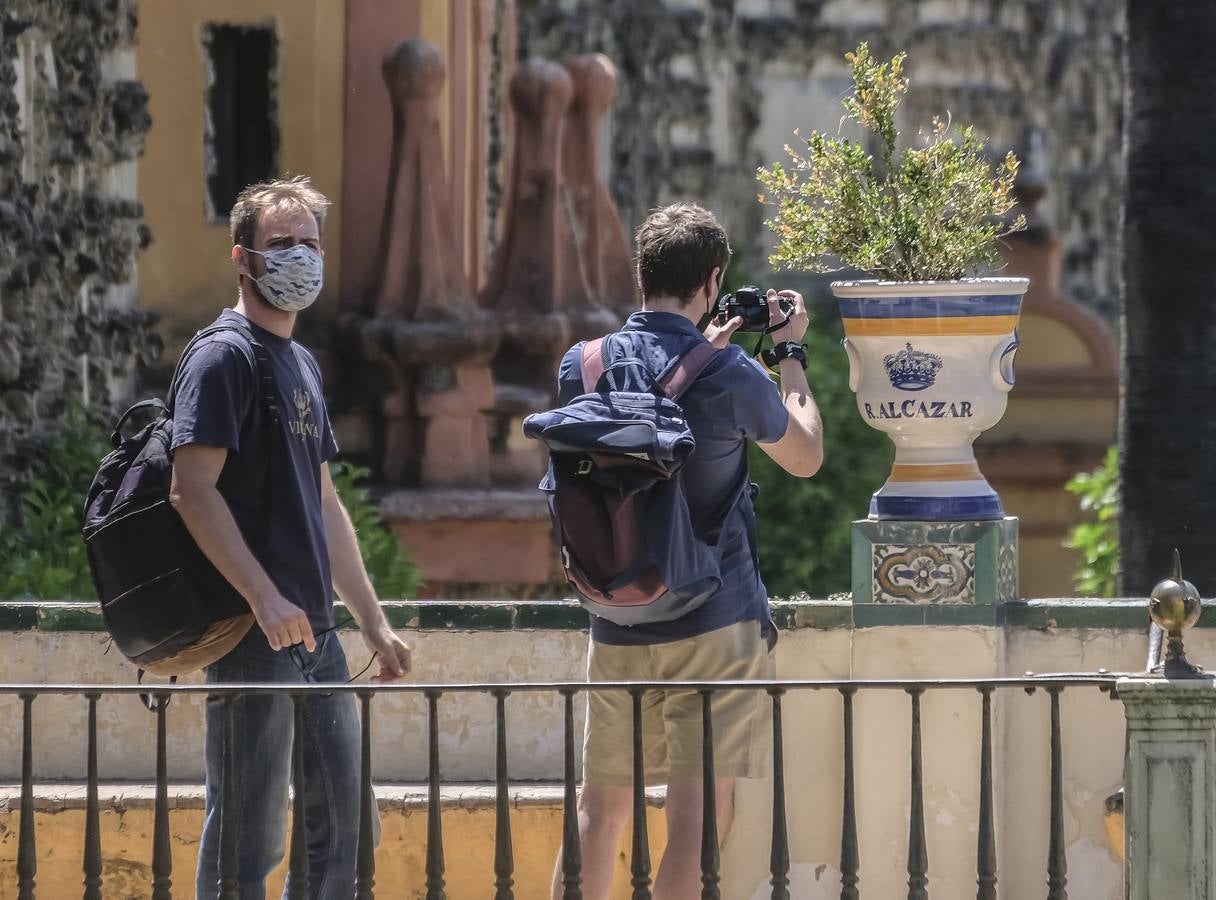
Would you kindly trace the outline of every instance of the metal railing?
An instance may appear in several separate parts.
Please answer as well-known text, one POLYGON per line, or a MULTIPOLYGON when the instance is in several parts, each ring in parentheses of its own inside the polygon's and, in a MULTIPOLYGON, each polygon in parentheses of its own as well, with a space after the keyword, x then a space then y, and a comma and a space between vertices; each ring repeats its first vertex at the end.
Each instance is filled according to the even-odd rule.
MULTIPOLYGON (((507 697, 514 693, 556 693, 564 699, 564 758, 562 900, 581 900, 581 859, 576 805, 575 696, 588 691, 627 691, 633 698, 633 835, 630 868, 633 900, 649 900, 652 882, 647 829, 641 703, 646 690, 689 691, 702 695, 703 807, 701 874, 703 900, 720 900, 720 866, 715 794, 714 749, 711 698, 716 691, 763 690, 770 696, 773 733, 773 808, 770 861, 771 899, 789 900, 790 851, 785 809, 786 775, 783 757, 782 698, 789 692, 826 691, 841 695, 843 724, 842 838, 840 856, 841 900, 858 900, 861 880, 854 769, 854 698, 861 691, 899 691, 910 695, 910 817, 907 858, 907 900, 927 900, 928 865, 922 763, 921 698, 927 691, 977 691, 981 706, 980 763, 976 863, 977 900, 997 900, 997 882, 992 741, 992 697, 997 690, 1045 691, 1050 698, 1050 823, 1046 866, 1047 900, 1067 898, 1062 787, 1061 692, 1071 688, 1096 687, 1113 695, 1117 675, 1102 673, 978 679, 647 682, 389 685, 265 685, 253 684, 144 686, 0 684, 0 696, 18 696, 22 705, 22 769, 17 869, 19 900, 35 900, 36 870, 32 725, 36 698, 48 694, 82 696, 88 703, 86 814, 83 854, 83 900, 103 898, 97 767, 97 702, 102 695, 148 694, 154 699, 157 739, 152 865, 152 899, 170 900, 172 893, 166 741, 168 701, 177 694, 205 694, 225 702, 225 724, 218 883, 220 899, 236 898, 236 811, 233 797, 232 702, 243 694, 287 694, 295 701, 296 739, 293 751, 292 782, 296 797, 304 795, 303 700, 312 693, 354 693, 361 705, 361 795, 355 887, 356 900, 373 900, 375 880, 375 800, 372 788, 372 701, 377 695, 403 693, 425 696, 428 721, 428 773, 426 899, 446 898, 440 794, 439 705, 444 694, 488 693, 496 700, 496 826, 493 874, 494 900, 515 898, 507 755, 507 697)), ((309 892, 304 803, 293 803, 289 860, 290 898, 306 898, 309 892)))

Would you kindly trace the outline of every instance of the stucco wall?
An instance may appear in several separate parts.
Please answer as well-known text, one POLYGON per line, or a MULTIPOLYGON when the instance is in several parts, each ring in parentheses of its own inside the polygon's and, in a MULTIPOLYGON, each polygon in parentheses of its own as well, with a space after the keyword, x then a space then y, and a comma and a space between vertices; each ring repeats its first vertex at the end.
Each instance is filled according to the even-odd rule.
MULTIPOLYGON (((852 678, 975 677, 1073 671, 1134 671, 1143 665, 1145 643, 1140 627, 1058 627, 798 627, 784 632, 776 654, 779 678, 852 678)), ((794 896, 815 898, 838 895, 842 759, 841 701, 835 691, 792 693, 785 701, 785 754, 794 896)), ((979 768, 980 696, 972 689, 928 693, 923 700, 925 799, 931 894, 936 898, 974 897, 979 768)), ((1124 719, 1121 706, 1093 687, 1066 690, 1062 701, 1065 821, 1071 897, 1113 900, 1120 895, 1120 868, 1102 836, 1102 802, 1121 782, 1124 719)), ((999 692, 994 703, 999 864, 1003 897, 1039 895, 1046 877, 1049 788, 1049 698, 1015 689, 999 692)), ((907 695, 899 691, 863 691, 855 700, 857 791, 862 880, 867 896, 894 897, 906 890, 910 709, 907 695)), ((419 682, 578 680, 585 664, 585 634, 573 628, 533 630, 415 630, 406 635, 415 649, 419 682)), ((0 632, 0 682, 129 681, 132 671, 99 633, 0 632)), ((723 849, 725 898, 766 897, 772 782, 748 782, 737 790, 737 817, 723 849)), ((441 700, 441 747, 444 781, 487 781, 493 779, 493 700, 469 695, 441 700)), ((561 773, 561 708, 555 697, 516 694, 508 700, 512 779, 558 781, 561 773)), ((378 781, 421 781, 425 776, 425 706, 420 700, 398 696, 374 700, 374 756, 378 781)), ((153 770, 153 719, 131 698, 101 701, 103 779, 148 778, 153 770)), ((83 770, 84 702, 78 699, 44 698, 35 702, 36 778, 79 778, 83 770)), ((199 703, 175 701, 170 713, 170 777, 194 782, 201 775, 199 703)), ((0 782, 18 776, 20 723, 15 700, 0 698, 0 782)), ((1202 628, 1191 633, 1187 645, 1196 660, 1216 659, 1216 629, 1202 628)), ((367 658, 356 633, 341 637, 353 664, 360 667, 367 658)))
MULTIPOLYGON (((282 174, 309 174, 317 187, 336 202, 341 193, 345 4, 324 0, 176 0, 141 4, 141 33, 137 51, 139 76, 147 87, 153 124, 140 170, 140 197, 153 241, 141 259, 140 305, 161 315, 160 330, 168 342, 167 359, 174 359, 184 337, 213 319, 235 296, 235 276, 229 257, 231 245, 227 223, 210 216, 206 199, 205 132, 208 67, 202 43, 202 28, 210 24, 272 25, 278 42, 277 69, 273 74, 279 134, 278 167, 282 174)), ((336 204, 326 222, 326 285, 317 308, 321 318, 334 313, 339 280, 342 209, 336 204)))

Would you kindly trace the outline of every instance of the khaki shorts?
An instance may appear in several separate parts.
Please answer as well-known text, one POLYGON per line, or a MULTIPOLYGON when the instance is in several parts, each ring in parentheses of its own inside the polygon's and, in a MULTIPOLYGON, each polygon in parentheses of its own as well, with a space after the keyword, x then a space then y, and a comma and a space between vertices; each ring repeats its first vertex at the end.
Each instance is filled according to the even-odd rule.
MULTIPOLYGON (((773 677, 773 659, 757 621, 739 623, 687 639, 651 645, 621 646, 590 641, 588 681, 674 680, 683 681, 765 679, 773 677)), ((646 784, 662 784, 673 778, 701 778, 703 751, 702 698, 698 692, 652 690, 642 696, 642 732, 646 784)), ((715 774, 721 778, 758 778, 767 776, 771 747, 771 701, 766 691, 753 689, 714 693, 711 703, 715 774)), ((633 783, 633 696, 626 691, 589 691, 583 762, 585 784, 627 787, 633 783)))

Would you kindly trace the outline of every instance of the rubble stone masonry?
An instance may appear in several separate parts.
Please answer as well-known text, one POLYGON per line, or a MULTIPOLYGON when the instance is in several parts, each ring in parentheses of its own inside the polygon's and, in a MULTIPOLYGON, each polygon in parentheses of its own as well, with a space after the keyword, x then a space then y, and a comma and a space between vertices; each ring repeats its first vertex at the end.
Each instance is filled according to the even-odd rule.
POLYGON ((8 0, 0 6, 0 525, 41 444, 55 436, 70 405, 78 404, 103 412, 128 401, 137 388, 140 368, 158 357, 161 345, 150 329, 151 317, 135 308, 135 258, 149 239, 135 195, 138 158, 150 123, 145 88, 133 77, 137 16, 136 0, 8 0))

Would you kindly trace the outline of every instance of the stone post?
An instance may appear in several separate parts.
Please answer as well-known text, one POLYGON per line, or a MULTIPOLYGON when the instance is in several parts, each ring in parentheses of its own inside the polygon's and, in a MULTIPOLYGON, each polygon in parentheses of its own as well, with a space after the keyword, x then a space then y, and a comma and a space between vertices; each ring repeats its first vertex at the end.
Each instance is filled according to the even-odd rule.
POLYGON ((384 56, 382 71, 393 109, 393 139, 374 290, 364 299, 360 309, 343 317, 344 329, 357 335, 360 355, 385 367, 378 381, 369 379, 369 388, 381 395, 382 427, 380 469, 389 482, 444 486, 481 486, 489 484, 488 432, 484 413, 494 401, 489 361, 498 343, 492 318, 478 307, 458 252, 447 196, 437 100, 446 74, 436 48, 421 40, 405 40, 394 45, 384 56))
POLYGON ((561 152, 564 121, 574 90, 571 77, 560 64, 533 58, 522 64, 510 82, 510 101, 515 123, 515 140, 502 235, 487 284, 480 295, 482 306, 494 312, 503 340, 493 363, 495 390, 491 469, 496 484, 534 484, 543 470, 545 457, 541 444, 521 438, 522 417, 552 403, 558 361, 573 341, 612 332, 620 319, 594 302, 580 263, 574 225, 563 198, 561 152))
POLYGON ((1128 739, 1124 793, 1125 881, 1127 900, 1150 900, 1167 897, 1182 900, 1216 900, 1216 878, 1214 874, 1216 843, 1216 682, 1186 658, 1182 632, 1196 624, 1203 611, 1199 592, 1193 584, 1183 579, 1180 556, 1175 549, 1172 575, 1158 583, 1150 594, 1148 612, 1168 639, 1164 658, 1143 676, 1119 679, 1116 690, 1125 707, 1128 739))
POLYGON ((629 243, 617 209, 600 171, 599 144, 606 115, 616 97, 618 79, 615 66, 604 54, 583 54, 562 61, 573 82, 573 98, 567 113, 562 146, 562 167, 569 210, 574 222, 582 268, 592 293, 601 305, 627 315, 637 309, 639 299, 629 243))
POLYGON ((1210 678, 1174 679, 1144 677, 1120 679, 1117 689, 1126 711, 1128 734, 1126 805, 1126 897, 1130 900, 1213 900, 1216 896, 1216 761, 1216 686, 1210 678))

